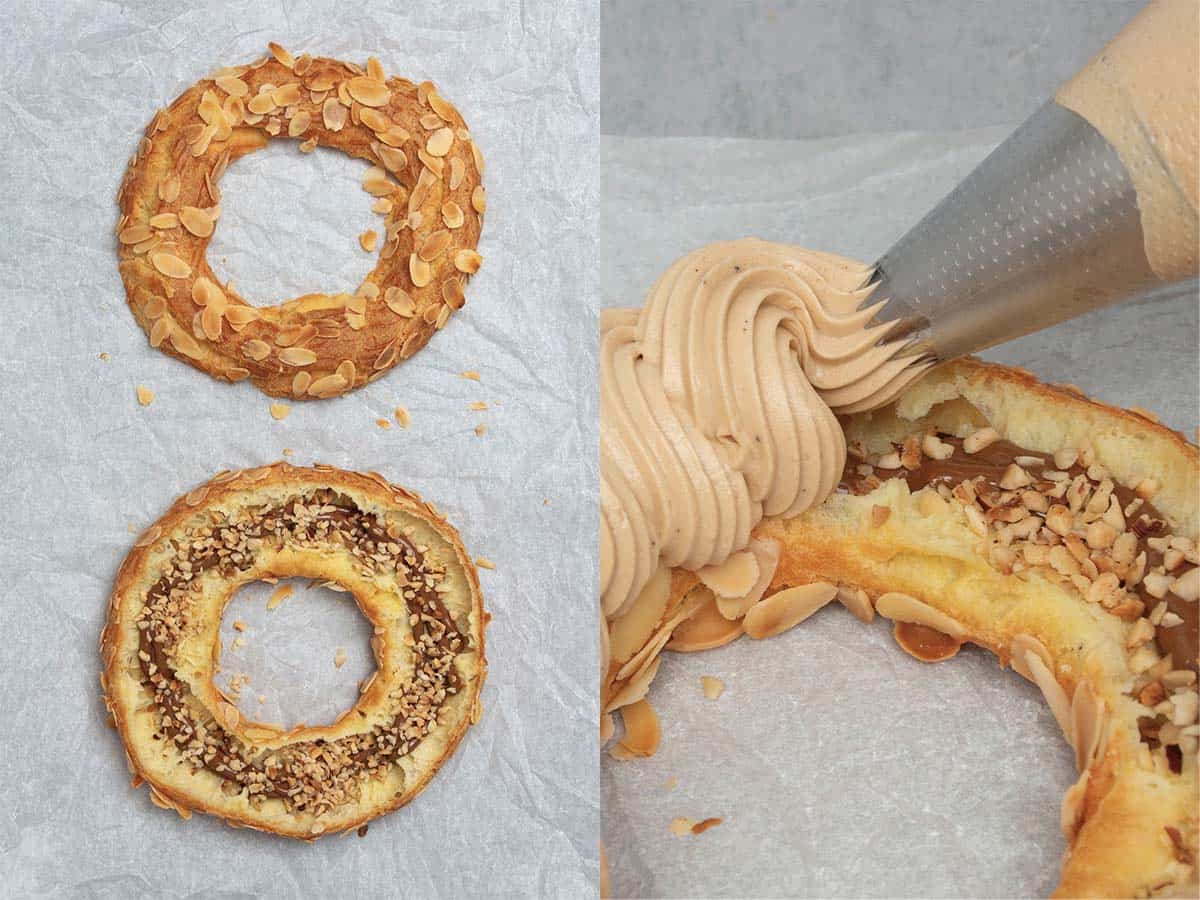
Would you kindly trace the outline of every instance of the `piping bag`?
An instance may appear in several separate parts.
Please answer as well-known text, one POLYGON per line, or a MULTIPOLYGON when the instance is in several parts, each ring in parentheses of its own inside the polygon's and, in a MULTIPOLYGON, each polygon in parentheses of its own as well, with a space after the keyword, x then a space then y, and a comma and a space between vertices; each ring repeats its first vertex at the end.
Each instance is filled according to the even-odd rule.
POLYGON ((1200 175, 1200 4, 1193 0, 1153 0, 1088 65, 1062 87, 876 263, 872 303, 885 299, 876 321, 895 323, 886 338, 908 340, 904 353, 941 361, 978 351, 1130 297, 1152 291, 1195 293, 1200 247, 1197 194, 1200 175))

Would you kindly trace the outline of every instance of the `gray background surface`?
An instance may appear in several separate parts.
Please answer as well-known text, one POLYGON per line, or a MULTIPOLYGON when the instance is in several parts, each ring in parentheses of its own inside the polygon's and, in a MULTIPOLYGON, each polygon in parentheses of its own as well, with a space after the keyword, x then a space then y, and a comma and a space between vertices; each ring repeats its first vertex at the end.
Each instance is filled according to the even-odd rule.
MULTIPOLYGON (((0 272, 7 326, 0 330, 0 387, 3 391, 1 502, 10 517, 0 536, 7 638, 0 646, 0 791, 0 897, 588 897, 597 885, 596 607, 579 593, 596 573, 595 229, 597 212, 598 10, 587 2, 345 4, 340 2, 8 4, 0 59, 8 133, 0 155, 0 272), (480 576, 491 621, 483 716, 433 782, 408 808, 372 822, 366 838, 331 836, 311 845, 241 830, 197 814, 189 823, 152 805, 146 789, 131 790, 119 739, 104 723, 97 646, 115 571, 134 540, 173 500, 221 468, 253 466, 279 459, 286 447, 294 460, 376 471, 421 493, 459 527, 468 551, 496 562, 480 576), (127 160, 154 111, 217 66, 252 61, 269 42, 363 63, 375 53, 389 73, 433 81, 461 109, 484 153, 489 204, 480 248, 486 262, 468 287, 468 303, 419 355, 363 389, 332 401, 294 404, 286 421, 271 419, 267 398, 247 382, 229 387, 152 349, 127 308, 116 264, 116 190, 127 160), (409 430, 377 428, 400 403, 412 412, 409 430), (149 408, 134 401, 137 383, 157 392, 149 408), (463 369, 480 371, 480 383, 458 377, 463 369)), ((293 142, 280 141, 232 165, 210 259, 256 302, 276 302, 309 290, 353 290, 372 262, 356 243, 359 230, 380 225, 360 184, 366 165, 330 151, 301 156, 293 142)), ((253 675, 242 709, 261 691, 321 718, 338 712, 368 666, 361 618, 343 599, 298 595, 256 621, 238 597, 233 614, 250 620, 245 651, 224 656, 229 669, 253 675), (326 639, 277 646, 288 627, 326 639), (333 663, 339 644, 350 658, 341 671, 333 663)))
POLYGON ((602 129, 605 134, 644 136, 708 135, 765 138, 803 138, 878 131, 966 128, 1019 122, 1099 49, 1143 4, 1138 0, 1006 0, 996 3, 977 0, 748 0, 602 0, 602 129))
MULTIPOLYGON (((602 760, 603 825, 615 896, 753 896, 1000 897, 1045 895, 1054 887, 1064 845, 1058 825, 1059 798, 1076 777, 1068 748, 1036 689, 973 649, 931 670, 900 652, 883 621, 866 628, 836 607, 769 643, 742 641, 708 653, 667 655, 649 696, 663 722, 663 745, 653 759, 624 763, 602 760), (726 823, 697 837, 675 838, 667 825, 675 817, 724 817, 726 823), (716 703, 702 698, 699 676, 720 676, 728 689, 716 703)), ((638 305, 655 277, 678 256, 709 241, 753 235, 874 260, 887 249, 1139 9, 1140 3, 692 3, 610 0, 603 15, 601 282, 604 306, 638 305)), ((1200 316, 1194 289, 1103 310, 989 351, 985 358, 1028 367, 1044 380, 1072 382, 1109 403, 1144 406, 1192 436, 1200 418, 1200 316)))

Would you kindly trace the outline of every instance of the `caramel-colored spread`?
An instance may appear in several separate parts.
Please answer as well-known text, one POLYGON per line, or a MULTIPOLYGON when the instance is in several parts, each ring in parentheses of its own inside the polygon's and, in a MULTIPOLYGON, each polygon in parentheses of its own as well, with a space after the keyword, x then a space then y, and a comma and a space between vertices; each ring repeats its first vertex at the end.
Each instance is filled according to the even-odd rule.
POLYGON ((230 794, 246 790, 252 798, 280 798, 290 810, 319 813, 356 797, 362 780, 382 771, 413 750, 428 733, 446 696, 455 694, 461 685, 453 664, 454 656, 469 647, 469 640, 453 620, 438 595, 425 557, 399 529, 385 525, 376 515, 359 510, 350 499, 326 490, 260 513, 238 526, 237 548, 230 548, 228 536, 222 542, 200 539, 182 549, 182 556, 148 592, 145 610, 139 620, 139 660, 146 685, 154 695, 161 723, 157 739, 171 742, 186 760, 223 778, 230 794), (188 686, 177 678, 170 654, 182 626, 182 612, 196 575, 215 568, 230 581, 253 566, 255 544, 270 539, 286 540, 289 545, 343 544, 369 569, 388 568, 408 573, 404 597, 412 629, 415 676, 398 703, 398 715, 368 732, 329 741, 322 739, 288 745, 263 759, 211 717, 191 696, 188 686))
MULTIPOLYGON (((938 436, 941 441, 954 446, 954 454, 940 461, 922 453, 916 468, 876 469, 871 477, 857 473, 855 460, 850 460, 843 474, 840 489, 864 495, 876 487, 880 478, 903 477, 913 493, 927 486, 942 483, 951 486, 977 478, 986 491, 1001 492, 1000 481, 1007 467, 1019 457, 1027 457, 1025 468, 1035 475, 1040 471, 1056 469, 1052 455, 1028 450, 1007 441, 998 440, 969 455, 963 450, 963 440, 942 434, 938 436), (1033 465, 1028 459, 1041 459, 1041 465, 1033 465)), ((1167 603, 1167 610, 1183 620, 1179 625, 1156 628, 1155 639, 1161 655, 1170 655, 1176 668, 1200 671, 1197 660, 1200 643, 1200 616, 1195 602, 1189 602, 1169 592, 1161 599, 1152 596, 1143 580, 1130 589, 1147 611, 1161 602, 1167 603)), ((1138 535, 1137 550, 1147 553, 1147 572, 1163 562, 1163 554, 1148 544, 1147 539, 1163 534, 1166 529, 1165 520, 1150 501, 1140 501, 1130 520, 1130 529, 1138 535)), ((1124 510, 1134 503, 1136 496, 1132 488, 1115 483, 1112 492, 1124 510)), ((1085 474, 1086 468, 1077 461, 1065 471, 1070 479, 1085 474)), ((1176 567, 1173 574, 1178 576, 1196 567, 1184 561, 1176 567)))

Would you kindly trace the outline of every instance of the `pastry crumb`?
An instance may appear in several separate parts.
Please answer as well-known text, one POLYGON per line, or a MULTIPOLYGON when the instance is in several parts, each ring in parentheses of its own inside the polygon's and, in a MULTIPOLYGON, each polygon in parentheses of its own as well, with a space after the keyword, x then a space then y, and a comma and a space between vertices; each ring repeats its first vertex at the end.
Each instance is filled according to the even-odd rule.
POLYGON ((478 567, 490 570, 494 570, 496 567, 494 563, 485 557, 480 556, 475 558, 475 563, 478 567))
POLYGON ((472 370, 460 372, 460 377, 470 380, 478 382, 482 379, 479 372, 472 370))
POLYGON ((394 413, 395 420, 400 427, 407 429, 410 423, 410 416, 408 410, 403 406, 397 406, 394 413))
POLYGON ((99 352, 98 358, 102 361, 109 361, 111 358, 110 354, 106 352, 99 352))
POLYGON ((284 447, 282 451, 283 457, 290 457, 294 455, 295 451, 291 448, 284 447))
POLYGON ((238 620, 233 623, 233 627, 236 631, 240 632, 244 632, 246 628, 245 622, 238 620))
POLYGON ((234 639, 232 643, 232 649, 237 650, 246 645, 243 637, 239 637, 234 639))
POLYGON ((664 786, 666 790, 670 791, 674 790, 677 786, 678 782, 675 776, 669 777, 664 786))
POLYGON ((695 824, 691 827, 691 833, 697 835, 704 833, 706 831, 723 823, 722 819, 718 817, 711 817, 703 820, 695 824))
POLYGON ((710 676, 701 676, 700 680, 703 692, 705 697, 710 700, 716 700, 722 695, 725 689, 725 684, 721 679, 710 676))
POLYGON ((289 584, 285 584, 277 587, 270 597, 267 604, 267 609, 272 610, 279 606, 284 600, 294 593, 294 588, 289 584))
POLYGON ((291 410, 288 404, 274 402, 269 404, 270 415, 276 420, 282 420, 288 417, 291 410))
POLYGON ((127 524, 127 532, 131 534, 136 533, 136 526, 132 522, 127 524))
POLYGON ((144 407, 149 406, 155 398, 154 392, 148 387, 141 385, 137 385, 135 390, 138 403, 144 407))
POLYGON ((259 694, 256 701, 260 704, 265 704, 266 700, 265 695, 259 694))
POLYGON ((692 833, 692 827, 696 824, 695 820, 684 817, 678 817, 671 820, 669 824, 669 829, 671 833, 677 836, 683 836, 692 833))
POLYGON ((346 661, 346 653, 343 647, 338 647, 335 654, 334 663, 335 667, 339 669, 342 668, 346 661))
POLYGON ((481 423, 474 427, 474 432, 477 437, 481 437, 485 434, 487 430, 487 426, 481 423))
POLYGON ((390 430, 391 426, 391 422, 387 419, 383 418, 376 418, 376 425, 380 428, 384 430, 390 430))

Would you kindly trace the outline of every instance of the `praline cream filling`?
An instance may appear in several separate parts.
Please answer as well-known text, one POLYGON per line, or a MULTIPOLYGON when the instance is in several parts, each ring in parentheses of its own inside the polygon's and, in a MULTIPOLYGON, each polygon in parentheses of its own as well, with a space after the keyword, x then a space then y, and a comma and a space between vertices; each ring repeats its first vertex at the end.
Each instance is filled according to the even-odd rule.
POLYGON ((607 621, 627 612, 659 566, 696 570, 721 564, 749 543, 751 529, 766 515, 794 516, 825 499, 838 483, 845 457, 845 441, 834 414, 868 409, 886 403, 930 365, 930 361, 907 352, 903 341, 884 341, 889 326, 870 324, 880 304, 869 305, 871 268, 842 257, 754 239, 711 244, 680 259, 653 286, 641 310, 607 310, 601 321, 601 604, 607 621))

